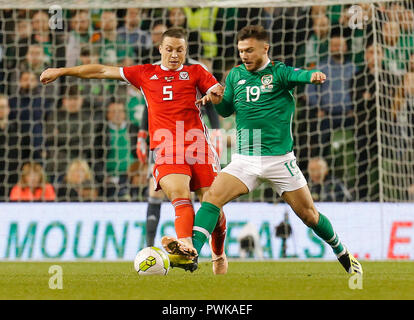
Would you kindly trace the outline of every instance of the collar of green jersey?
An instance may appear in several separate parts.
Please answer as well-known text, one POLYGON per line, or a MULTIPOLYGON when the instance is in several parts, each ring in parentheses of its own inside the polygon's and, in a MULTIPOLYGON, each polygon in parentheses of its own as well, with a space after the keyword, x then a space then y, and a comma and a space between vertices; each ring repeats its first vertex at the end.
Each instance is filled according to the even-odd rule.
POLYGON ((251 72, 259 72, 267 68, 267 67, 271 61, 268 57, 267 59, 267 61, 264 65, 263 63, 263 66, 258 69, 254 71, 251 72))

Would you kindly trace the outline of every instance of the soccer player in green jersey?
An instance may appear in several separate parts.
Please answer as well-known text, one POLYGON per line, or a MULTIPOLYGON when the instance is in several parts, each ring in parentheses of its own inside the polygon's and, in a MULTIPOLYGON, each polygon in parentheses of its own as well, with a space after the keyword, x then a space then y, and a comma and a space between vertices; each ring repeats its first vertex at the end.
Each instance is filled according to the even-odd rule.
MULTIPOLYGON (((313 201, 305 178, 297 165, 293 149, 292 122, 295 109, 295 100, 293 96, 293 88, 299 84, 322 84, 326 79, 326 75, 316 70, 308 71, 290 67, 278 61, 270 61, 268 56, 269 40, 267 33, 261 26, 247 26, 238 32, 238 50, 243 63, 231 70, 226 80, 225 91, 220 103, 215 105, 216 109, 221 116, 228 117, 235 112, 238 140, 237 153, 233 154, 231 162, 221 171, 205 195, 201 207, 196 214, 193 231, 194 258, 198 255, 204 243, 210 236, 216 224, 222 207, 230 201, 255 189, 263 179, 269 180, 285 202, 289 204, 298 217, 322 239, 331 246, 338 259, 349 274, 362 273, 361 265, 342 244, 327 217, 317 211, 313 201)), ((227 271, 228 264, 224 252, 220 257, 222 270, 221 274, 227 271)), ((203 104, 210 100, 206 96, 198 101, 203 104)), ((191 248, 187 247, 182 251, 188 253, 191 248)), ((177 242, 178 247, 185 245, 177 242)))

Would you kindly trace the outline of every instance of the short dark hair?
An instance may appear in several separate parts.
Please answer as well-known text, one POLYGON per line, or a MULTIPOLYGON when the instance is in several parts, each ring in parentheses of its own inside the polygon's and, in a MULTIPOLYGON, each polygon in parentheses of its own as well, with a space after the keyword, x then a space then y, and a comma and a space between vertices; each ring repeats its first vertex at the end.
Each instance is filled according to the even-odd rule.
POLYGON ((165 37, 170 37, 180 39, 184 39, 187 43, 187 32, 184 28, 178 27, 172 27, 165 31, 162 36, 161 42, 163 41, 165 37))
POLYGON ((89 47, 85 46, 83 46, 82 48, 81 46, 80 55, 81 56, 89 56, 91 55, 91 51, 89 47))
POLYGON ((81 91, 78 85, 70 84, 65 89, 64 99, 65 98, 72 98, 81 96, 81 91))
POLYGON ((92 47, 85 45, 81 47, 80 52, 80 56, 85 57, 93 56, 95 55, 99 55, 99 49, 96 47, 92 47))
POLYGON ((269 35, 267 31, 260 25, 251 25, 244 27, 238 32, 237 37, 237 41, 241 41, 246 39, 253 38, 257 40, 264 41, 269 43, 269 35))

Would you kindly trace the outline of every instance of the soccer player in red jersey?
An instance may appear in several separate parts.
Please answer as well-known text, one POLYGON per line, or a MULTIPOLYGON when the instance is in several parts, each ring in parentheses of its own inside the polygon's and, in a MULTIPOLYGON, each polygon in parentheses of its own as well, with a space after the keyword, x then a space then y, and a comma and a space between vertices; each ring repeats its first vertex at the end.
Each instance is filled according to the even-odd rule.
MULTIPOLYGON (((208 95, 212 102, 218 102, 223 94, 224 89, 212 75, 199 65, 184 65, 188 45, 185 31, 180 28, 171 28, 163 34, 160 47, 161 65, 148 64, 123 67, 106 66, 98 64, 85 65, 68 68, 49 68, 41 74, 40 79, 43 84, 47 84, 62 76, 73 76, 81 78, 112 79, 125 81, 141 90, 146 99, 149 114, 148 123, 150 139, 150 148, 156 156, 153 174, 157 189, 162 189, 175 208, 175 227, 178 239, 188 248, 192 248, 192 232, 195 212, 191 201, 191 190, 198 195, 200 202, 219 171, 219 161, 214 149, 210 144, 206 127, 200 117, 200 106, 195 103, 204 94, 208 95)), ((212 250, 213 270, 215 274, 227 273, 227 261, 224 251, 224 241, 226 228, 225 217, 223 212, 212 235, 212 250)), ((182 256, 176 255, 181 248, 170 247, 169 237, 164 237, 161 242, 169 253, 172 264, 193 272, 197 267, 197 260, 183 261, 182 256)))

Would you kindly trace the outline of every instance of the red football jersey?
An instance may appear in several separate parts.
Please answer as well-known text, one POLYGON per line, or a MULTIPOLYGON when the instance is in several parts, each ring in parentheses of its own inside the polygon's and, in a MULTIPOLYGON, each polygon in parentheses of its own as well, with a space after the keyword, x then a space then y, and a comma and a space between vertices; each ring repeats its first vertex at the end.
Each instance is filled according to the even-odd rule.
POLYGON ((195 103, 198 98, 219 82, 213 76, 199 64, 184 65, 175 71, 172 71, 160 65, 145 64, 121 68, 121 76, 128 82, 141 90, 146 100, 148 109, 148 128, 150 136, 150 149, 152 150, 158 146, 163 142, 169 146, 190 146, 196 139, 204 139, 203 144, 209 144, 206 140, 206 133, 207 129, 202 120, 200 109, 195 103), (200 132, 203 133, 203 137, 200 138, 200 132))

